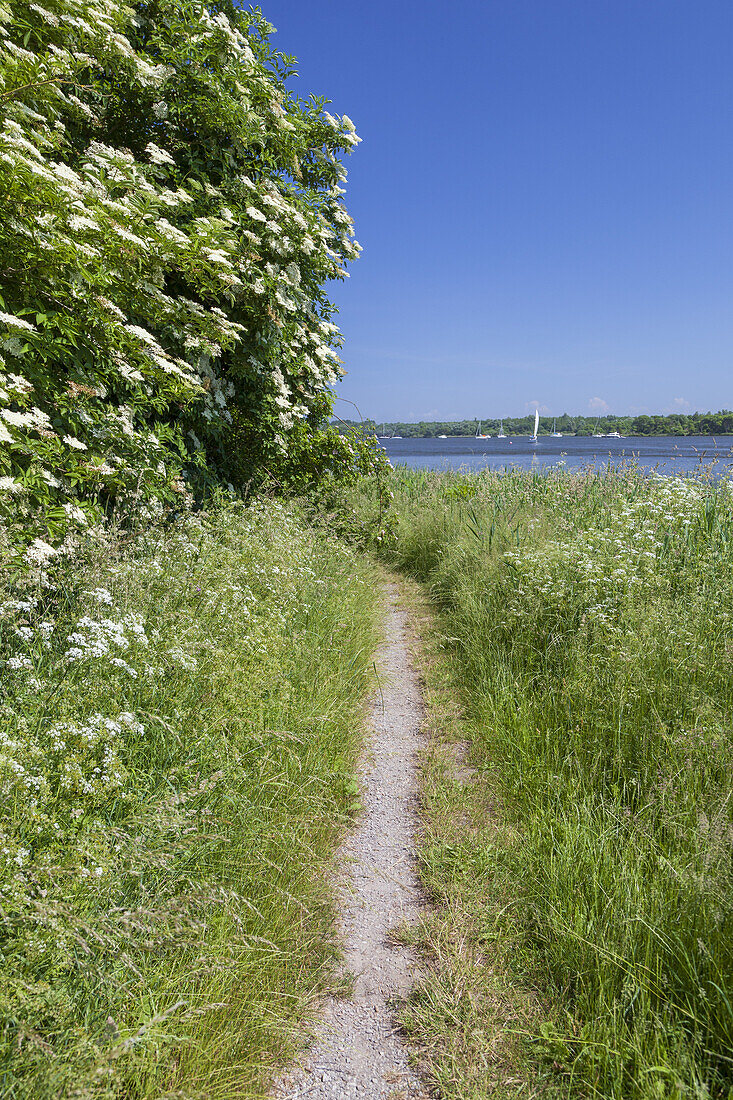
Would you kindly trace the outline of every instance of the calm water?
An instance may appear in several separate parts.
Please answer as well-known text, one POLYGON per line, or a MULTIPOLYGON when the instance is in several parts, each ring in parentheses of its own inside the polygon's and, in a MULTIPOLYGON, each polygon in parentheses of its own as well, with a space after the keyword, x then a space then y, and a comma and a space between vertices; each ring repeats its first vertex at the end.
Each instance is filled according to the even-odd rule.
POLYGON ((393 464, 436 469, 501 469, 507 467, 526 469, 539 469, 558 466, 570 469, 592 466, 599 468, 611 463, 634 461, 643 470, 655 470, 662 474, 688 474, 712 465, 715 475, 733 474, 733 436, 705 437, 630 437, 619 439, 584 437, 554 438, 540 435, 538 444, 531 445, 526 437, 481 440, 470 437, 439 439, 380 439, 393 464))

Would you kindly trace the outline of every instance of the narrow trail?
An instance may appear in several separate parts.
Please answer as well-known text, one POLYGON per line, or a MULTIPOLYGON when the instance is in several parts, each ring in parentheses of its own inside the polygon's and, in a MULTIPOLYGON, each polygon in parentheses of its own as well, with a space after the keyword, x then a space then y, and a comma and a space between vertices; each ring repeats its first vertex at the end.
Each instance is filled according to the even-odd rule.
POLYGON ((417 781, 416 762, 423 711, 421 694, 406 646, 406 613, 397 606, 397 587, 389 584, 384 640, 377 659, 382 686, 372 703, 369 735, 359 775, 364 810, 357 826, 340 851, 338 878, 342 911, 341 924, 344 946, 343 972, 354 976, 353 997, 327 1000, 313 1046, 302 1056, 302 1063, 279 1081, 274 1094, 280 1100, 334 1100, 353 1097, 362 1100, 417 1100, 430 1095, 409 1064, 407 1046, 395 1021, 395 1005, 409 993, 418 965, 413 951, 389 942, 390 930, 416 918, 420 907, 420 892, 414 859, 417 781))

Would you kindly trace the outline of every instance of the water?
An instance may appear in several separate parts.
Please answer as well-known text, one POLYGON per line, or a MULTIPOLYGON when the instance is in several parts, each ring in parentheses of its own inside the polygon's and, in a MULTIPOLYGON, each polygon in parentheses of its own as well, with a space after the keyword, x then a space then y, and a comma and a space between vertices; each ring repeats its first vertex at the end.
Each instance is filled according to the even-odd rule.
POLYGON ((733 436, 707 437, 634 437, 620 438, 569 437, 557 438, 541 435, 537 444, 531 445, 526 436, 483 440, 470 437, 403 439, 380 439, 392 463, 418 468, 479 470, 511 467, 534 470, 556 467, 572 470, 590 466, 601 468, 609 464, 633 461, 644 471, 655 470, 662 474, 689 474, 711 466, 716 477, 733 473, 733 436))

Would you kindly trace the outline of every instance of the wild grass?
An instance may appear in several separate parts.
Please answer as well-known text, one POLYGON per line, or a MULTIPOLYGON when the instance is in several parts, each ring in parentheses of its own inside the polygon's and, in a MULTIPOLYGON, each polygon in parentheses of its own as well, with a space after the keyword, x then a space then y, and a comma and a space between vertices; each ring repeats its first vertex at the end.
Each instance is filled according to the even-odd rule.
POLYGON ((547 1073, 542 1081, 529 1062, 520 1037, 543 1018, 532 988, 517 982, 515 973, 502 956, 502 945, 489 940, 484 933, 491 913, 498 914, 507 900, 497 889, 491 852, 500 844, 514 841, 512 830, 496 811, 494 794, 489 785, 480 781, 471 759, 471 721, 460 701, 456 667, 445 647, 445 635, 423 588, 403 575, 400 584, 413 629, 413 652, 420 673, 425 709, 420 770, 421 839, 419 860, 422 882, 433 904, 422 909, 420 919, 401 931, 403 939, 421 952, 421 976, 401 1014, 401 1023, 420 1051, 420 1070, 437 1095, 446 1100, 477 1100, 488 1097, 504 1100, 548 1095, 547 1073))
POLYGON ((28 1100, 52 1098, 253 1097, 265 1095, 273 1067, 292 1049, 292 1032, 330 976, 332 907, 325 879, 329 856, 353 806, 353 769, 375 637, 376 610, 369 566, 343 546, 308 528, 288 505, 266 502, 183 518, 173 526, 130 534, 93 532, 71 560, 0 593, 0 641, 4 663, 0 704, 0 781, 3 793, 0 862, 0 1096, 28 1100))
MULTIPOLYGON (((726 483, 642 476, 630 468, 602 472, 462 476, 400 470, 394 484, 398 531, 392 561, 430 587, 473 733, 470 762, 476 770, 475 781, 493 801, 503 825, 476 845, 474 836, 440 850, 439 837, 423 858, 439 866, 441 883, 480 878, 487 901, 475 900, 466 933, 472 943, 498 948, 518 984, 532 988, 545 1007, 543 1024, 507 1026, 523 1033, 534 1061, 552 1067, 557 1084, 568 1095, 645 1100, 733 1097, 733 937, 731 753, 733 746, 733 494, 726 483)), ((453 1095, 474 1095, 465 1076, 453 1095)))

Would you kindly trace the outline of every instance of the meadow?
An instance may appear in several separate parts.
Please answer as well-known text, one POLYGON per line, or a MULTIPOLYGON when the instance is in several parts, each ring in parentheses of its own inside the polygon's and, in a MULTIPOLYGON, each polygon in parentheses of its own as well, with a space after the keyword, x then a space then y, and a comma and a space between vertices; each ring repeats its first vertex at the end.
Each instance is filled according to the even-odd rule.
POLYGON ((389 561, 424 585, 437 612, 436 637, 459 692, 472 779, 466 789, 427 791, 428 824, 421 858, 425 883, 446 914, 438 947, 433 934, 433 966, 447 958, 449 937, 512 992, 501 1006, 464 971, 440 1002, 435 976, 414 997, 405 1020, 432 1055, 432 1073, 446 1097, 494 1095, 486 1083, 476 1085, 476 1068, 502 1028, 513 1041, 513 1083, 495 1094, 527 1095, 530 1079, 562 1095, 647 1100, 733 1097, 733 932, 731 771, 733 682, 733 495, 727 482, 643 476, 630 467, 605 471, 460 475, 398 469, 393 480, 397 533, 389 561), (456 809, 448 825, 434 807, 451 799, 456 809), (517 998, 533 1005, 527 1014, 517 1010, 517 998))
POLYGON ((230 504, 160 523, 89 528, 67 556, 40 554, 32 570, 4 577, 0 598, 1 697, 0 776, 4 806, 0 844, 0 1093, 9 1099, 265 1096, 273 1067, 292 1050, 292 1034, 331 977, 333 907, 325 880, 329 855, 355 808, 354 764, 379 612, 370 564, 347 547, 310 528, 292 505, 263 499, 247 507, 230 504))

